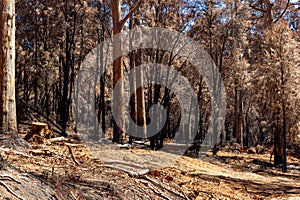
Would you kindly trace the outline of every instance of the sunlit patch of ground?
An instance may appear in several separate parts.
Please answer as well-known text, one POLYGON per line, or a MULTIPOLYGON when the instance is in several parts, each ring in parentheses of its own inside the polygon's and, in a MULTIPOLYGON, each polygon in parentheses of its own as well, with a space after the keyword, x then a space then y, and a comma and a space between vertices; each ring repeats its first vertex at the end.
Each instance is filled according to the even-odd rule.
MULTIPOLYGON (((57 197, 64 199, 187 199, 278 199, 296 197, 300 197, 300 178, 299 169, 300 163, 298 159, 292 157, 288 157, 289 167, 287 173, 282 173, 279 169, 262 165, 269 162, 269 155, 240 154, 225 152, 219 152, 217 158, 209 154, 197 159, 137 148, 121 149, 115 144, 95 144, 87 145, 72 139, 54 138, 43 144, 32 144, 32 148, 24 152, 2 148, 1 155, 8 163, 17 168, 22 172, 32 174, 50 184, 57 197), (135 174, 130 172, 140 172, 135 174)), ((9 193, 6 188, 0 185, 0 190, 9 193)))

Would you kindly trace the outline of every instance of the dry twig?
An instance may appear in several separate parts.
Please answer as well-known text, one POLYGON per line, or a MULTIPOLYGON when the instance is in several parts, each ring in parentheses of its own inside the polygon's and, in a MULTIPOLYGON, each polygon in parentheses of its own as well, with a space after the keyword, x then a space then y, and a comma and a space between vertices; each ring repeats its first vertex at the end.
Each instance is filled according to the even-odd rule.
POLYGON ((21 182, 19 181, 7 174, 2 174, 0 175, 1 179, 2 180, 6 180, 4 179, 14 181, 18 183, 19 184, 21 184, 21 182))
POLYGON ((25 200, 25 199, 21 197, 17 194, 12 191, 5 183, 0 180, 0 184, 6 188, 9 193, 10 193, 19 199, 24 200, 25 200))
POLYGON ((78 161, 76 159, 72 151, 72 150, 71 146, 67 146, 69 150, 69 152, 74 163, 78 166, 80 165, 78 161))

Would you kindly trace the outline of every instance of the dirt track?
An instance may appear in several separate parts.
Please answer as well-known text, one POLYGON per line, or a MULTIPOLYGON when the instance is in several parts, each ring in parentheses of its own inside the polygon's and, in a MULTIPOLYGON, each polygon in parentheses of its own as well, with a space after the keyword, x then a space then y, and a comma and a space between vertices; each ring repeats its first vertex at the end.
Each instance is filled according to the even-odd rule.
POLYGON ((24 199, 152 199, 279 199, 298 196, 300 199, 300 176, 299 172, 300 164, 299 159, 289 158, 289 168, 288 173, 282 174, 279 170, 259 164, 254 164, 254 160, 268 163, 269 155, 254 155, 219 152, 217 158, 210 155, 203 156, 200 160, 166 153, 134 148, 122 149, 113 144, 89 145, 85 146, 72 139, 61 139, 48 140, 46 144, 33 144, 31 149, 23 152, 2 148, 2 157, 11 165, 16 167, 19 171, 10 167, 0 173, 8 175, 14 179, 2 177, 0 187, 2 198, 7 197, 18 200, 18 196, 24 199), (28 192, 36 190, 42 191, 44 198, 38 198, 38 193, 28 192), (8 191, 5 185, 12 189, 15 195, 8 191))

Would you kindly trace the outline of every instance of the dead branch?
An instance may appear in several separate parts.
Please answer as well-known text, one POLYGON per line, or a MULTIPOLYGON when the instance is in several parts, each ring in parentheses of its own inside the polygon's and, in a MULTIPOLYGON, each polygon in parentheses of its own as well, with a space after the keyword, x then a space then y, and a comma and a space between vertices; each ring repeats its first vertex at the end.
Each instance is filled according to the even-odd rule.
POLYGON ((263 13, 265 12, 265 10, 261 8, 256 6, 257 5, 252 5, 250 4, 249 6, 254 9, 263 13))
POLYGON ((57 137, 55 138, 50 138, 48 141, 52 143, 53 142, 59 142, 57 143, 61 142, 64 142, 69 141, 64 137, 57 137))
POLYGON ((25 200, 25 199, 21 197, 17 194, 12 191, 5 183, 0 180, 0 185, 4 186, 7 190, 7 191, 19 199, 24 200, 25 200))
POLYGON ((105 162, 104 166, 107 167, 118 170, 122 171, 132 176, 133 176, 137 177, 142 176, 150 172, 150 169, 146 168, 143 166, 137 164, 127 163, 129 162, 117 161, 112 161, 108 162, 105 162), (114 166, 119 164, 119 165, 123 165, 135 168, 142 169, 140 172, 136 172, 131 170, 116 166, 114 166))
POLYGON ((131 170, 119 167, 111 165, 104 165, 102 166, 110 168, 124 172, 130 175, 131 176, 135 177, 139 177, 144 175, 148 173, 149 173, 150 170, 149 169, 145 169, 140 172, 136 172, 131 170))
POLYGON ((66 141, 65 145, 67 146, 74 147, 80 147, 85 146, 83 144, 79 144, 67 143, 66 141))
POLYGON ((3 180, 9 180, 17 182, 19 184, 21 184, 21 182, 12 177, 8 174, 4 173, 6 174, 0 174, 0 179, 3 180))
POLYGON ((69 150, 69 152, 74 163, 78 166, 80 165, 76 159, 72 151, 71 146, 67 146, 69 150))
POLYGON ((126 165, 131 167, 144 169, 145 167, 141 165, 129 163, 127 162, 115 160, 107 162, 104 163, 108 165, 119 164, 126 165))
POLYGON ((70 191, 71 197, 76 200, 78 199, 77 195, 75 196, 73 192, 74 191, 70 191))
POLYGON ((0 151, 3 152, 8 153, 12 153, 16 155, 18 155, 29 158, 31 158, 33 157, 20 151, 8 148, 4 148, 0 147, 0 151))
POLYGON ((290 0, 288 0, 285 7, 283 11, 280 15, 274 22, 275 23, 280 19, 281 19, 286 12, 288 8, 290 5, 290 0))
POLYGON ((164 189, 171 193, 184 199, 188 198, 186 196, 186 195, 183 194, 177 191, 176 191, 170 187, 154 180, 149 177, 145 175, 140 177, 140 178, 144 179, 164 189))
POLYGON ((90 188, 103 190, 110 191, 112 192, 114 190, 111 188, 106 186, 100 185, 102 182, 100 182, 97 180, 85 180, 85 182, 75 182, 77 183, 68 182, 64 183, 73 187, 78 187, 87 188, 92 189, 90 188))
POLYGON ((140 0, 136 5, 136 6, 129 11, 126 15, 120 22, 120 27, 123 27, 126 22, 132 15, 137 9, 138 11, 138 9, 142 3, 143 1, 144 0, 140 0))
POLYGON ((147 187, 148 187, 155 193, 164 199, 171 200, 172 200, 172 198, 168 196, 169 195, 162 193, 164 192, 160 192, 150 185, 148 183, 147 187))
MULTIPOLYGON (((140 182, 141 182, 148 185, 146 185, 148 189, 149 187, 154 193, 158 195, 164 199, 168 199, 166 200, 172 199, 172 198, 168 196, 168 195, 164 193, 159 191, 152 186, 151 186, 147 180, 141 179, 137 181, 140 182)), ((144 189, 143 192, 145 192, 144 189)))

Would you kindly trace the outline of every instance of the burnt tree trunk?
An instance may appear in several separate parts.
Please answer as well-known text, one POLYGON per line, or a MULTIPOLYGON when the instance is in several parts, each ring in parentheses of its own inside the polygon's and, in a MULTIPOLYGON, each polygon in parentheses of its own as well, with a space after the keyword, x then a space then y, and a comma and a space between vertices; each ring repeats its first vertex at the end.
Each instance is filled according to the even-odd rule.
MULTIPOLYGON (((281 103, 280 108, 278 104, 277 121, 277 129, 274 138, 274 165, 280 166, 282 167, 282 171, 285 172, 287 171, 286 149, 286 114, 285 97, 284 88, 281 92, 281 103), (280 109, 281 106, 281 111, 280 109)), ((285 73, 284 74, 284 70, 281 66, 281 85, 283 89, 285 86, 285 81, 284 77, 285 73)))
POLYGON ((76 12, 71 12, 72 7, 70 9, 69 1, 65 1, 65 20, 66 22, 70 21, 68 16, 73 15, 72 17, 74 22, 73 24, 70 22, 72 25, 72 28, 67 27, 65 31, 65 38, 66 36, 64 49, 65 51, 65 56, 62 60, 62 72, 63 76, 62 89, 62 94, 60 100, 59 108, 60 118, 60 124, 62 128, 62 134, 63 136, 67 136, 66 129, 67 131, 67 125, 69 121, 70 109, 71 101, 72 97, 72 93, 75 77, 75 72, 74 74, 75 68, 75 62, 74 51, 75 41, 74 37, 76 30, 76 25, 75 23, 77 16, 76 12))

